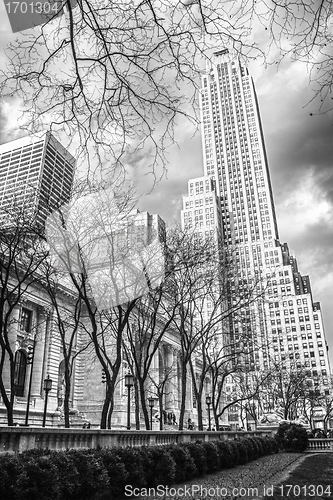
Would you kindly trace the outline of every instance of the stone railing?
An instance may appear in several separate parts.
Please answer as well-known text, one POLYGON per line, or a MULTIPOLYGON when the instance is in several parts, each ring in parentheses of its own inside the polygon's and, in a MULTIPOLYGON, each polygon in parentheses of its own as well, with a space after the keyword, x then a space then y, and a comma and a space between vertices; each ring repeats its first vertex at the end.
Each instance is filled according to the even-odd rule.
POLYGON ((38 448, 43 449, 62 450, 69 449, 126 446, 158 445, 188 442, 199 440, 208 441, 219 439, 232 440, 236 438, 267 436, 271 435, 270 431, 239 432, 213 431, 129 431, 90 429, 78 429, 27 427, 0 427, 0 452, 21 452, 25 450, 38 448))
POLYGON ((331 438, 311 438, 310 440, 309 438, 309 443, 308 447, 306 451, 309 452, 322 452, 320 451, 326 452, 333 451, 333 439, 331 438))

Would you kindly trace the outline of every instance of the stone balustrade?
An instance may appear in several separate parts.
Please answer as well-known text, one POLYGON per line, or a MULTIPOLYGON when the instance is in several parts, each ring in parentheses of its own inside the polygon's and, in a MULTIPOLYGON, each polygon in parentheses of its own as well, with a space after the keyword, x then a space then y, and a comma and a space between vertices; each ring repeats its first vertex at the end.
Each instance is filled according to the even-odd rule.
POLYGON ((13 452, 21 452, 25 450, 38 448, 43 449, 59 450, 87 448, 126 446, 159 445, 189 442, 198 440, 209 441, 219 439, 232 440, 236 438, 267 436, 272 436, 270 431, 237 432, 223 431, 180 431, 112 430, 67 428, 15 427, 0 427, 0 453, 13 452))
POLYGON ((321 451, 326 452, 333 451, 333 439, 331 438, 312 438, 310 439, 309 440, 309 445, 306 451, 309 452, 319 452, 321 451))

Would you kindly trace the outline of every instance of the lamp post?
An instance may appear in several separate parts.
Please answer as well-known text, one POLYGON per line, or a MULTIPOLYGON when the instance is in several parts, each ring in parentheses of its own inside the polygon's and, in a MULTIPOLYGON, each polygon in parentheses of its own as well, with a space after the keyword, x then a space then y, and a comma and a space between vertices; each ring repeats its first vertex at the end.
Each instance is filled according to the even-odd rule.
POLYGON ((148 399, 148 403, 150 408, 150 430, 152 430, 152 416, 154 404, 155 401, 153 397, 149 397, 148 399))
POLYGON ((210 406, 212 402, 211 397, 209 396, 206 397, 206 401, 208 412, 208 420, 209 422, 208 431, 211 431, 211 427, 210 410, 210 406))
POLYGON ((43 422, 42 426, 45 427, 46 418, 47 406, 48 398, 48 394, 52 389, 52 380, 48 373, 47 378, 44 379, 44 388, 43 386, 45 393, 45 400, 44 407, 43 422))
POLYGON ((131 428, 130 415, 130 392, 131 388, 134 384, 134 378, 132 374, 129 373, 125 375, 125 386, 127 387, 128 391, 127 410, 127 430, 130 430, 131 428))
POLYGON ((27 399, 26 415, 25 420, 25 426, 28 426, 29 415, 30 407, 30 402, 32 385, 32 381, 33 369, 34 362, 35 346, 36 342, 34 339, 33 344, 33 345, 28 348, 28 355, 27 364, 30 364, 31 366, 30 372, 29 385, 27 399))

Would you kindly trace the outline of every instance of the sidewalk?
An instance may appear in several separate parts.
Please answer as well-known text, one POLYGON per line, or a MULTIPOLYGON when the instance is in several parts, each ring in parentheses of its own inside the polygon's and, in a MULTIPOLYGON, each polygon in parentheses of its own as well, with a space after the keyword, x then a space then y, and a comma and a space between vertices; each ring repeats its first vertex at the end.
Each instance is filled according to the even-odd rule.
MULTIPOLYGON (((264 498, 266 493, 270 494, 272 486, 284 480, 285 474, 298 466, 309 455, 298 453, 280 453, 278 454, 265 456, 244 465, 240 465, 234 468, 224 470, 216 474, 211 474, 204 477, 194 479, 184 484, 177 484, 170 487, 166 487, 162 485, 160 490, 155 495, 150 492, 146 496, 135 497, 141 500, 159 500, 162 498, 166 500, 200 500, 204 499, 215 500, 234 500, 238 499, 249 500, 255 500, 259 498, 264 498)), ((298 497, 298 500, 304 500, 305 497, 298 497)), ((282 496, 276 498, 282 499, 282 496)), ((266 499, 274 497, 270 496, 266 499)))
POLYGON ((288 470, 280 477, 274 478, 274 487, 270 495, 267 494, 262 497, 266 500, 280 500, 284 499, 293 500, 308 500, 306 499, 319 500, 333 497, 333 453, 319 453, 317 454, 308 454, 288 470))

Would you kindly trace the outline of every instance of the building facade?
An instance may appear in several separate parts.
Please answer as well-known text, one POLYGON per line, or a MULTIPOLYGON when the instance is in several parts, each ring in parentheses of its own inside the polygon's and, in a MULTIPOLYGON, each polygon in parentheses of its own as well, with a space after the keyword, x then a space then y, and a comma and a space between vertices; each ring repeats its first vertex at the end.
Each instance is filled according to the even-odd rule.
MULTIPOLYGON (((225 48, 215 53, 203 76, 200 97, 204 178, 189 180, 189 193, 183 198, 182 225, 200 233, 203 228, 212 230, 210 219, 203 201, 200 206, 196 199, 200 186, 213 180, 220 206, 221 218, 215 224, 222 227, 222 238, 224 247, 235 256, 237 263, 236 278, 251 287, 256 281, 259 290, 258 298, 253 305, 243 308, 250 325, 250 348, 246 357, 246 369, 256 371, 270 368, 277 362, 281 368, 306 368, 310 384, 319 380, 323 391, 328 395, 331 390, 329 357, 320 305, 313 300, 309 276, 304 276, 299 272, 296 259, 289 253, 288 245, 280 243, 262 125, 254 83, 246 65, 225 48)), ((230 333, 236 342, 243 329, 243 324, 236 319, 230 325, 230 333)))
MULTIPOLYGON (((42 230, 46 218, 49 212, 69 201, 74 177, 75 161, 71 154, 48 132, 40 134, 26 137, 0 145, 0 216, 1 234, 0 238, 1 266, 1 308, 3 313, 1 333, 1 344, 4 361, 1 376, 3 388, 0 404, 0 422, 5 423, 7 414, 4 402, 5 394, 10 400, 12 387, 14 394, 13 406, 14 412, 14 422, 19 423, 40 424, 43 417, 45 397, 44 380, 48 375, 54 383, 49 395, 47 418, 47 425, 59 420, 61 412, 56 411, 61 405, 63 370, 63 357, 61 353, 61 341, 57 327, 55 310, 45 289, 38 284, 38 275, 43 265, 42 255, 45 250, 36 232, 30 230, 36 225, 42 230), (9 361, 11 352, 13 356, 13 367, 9 361), (11 382, 11 372, 13 376, 13 386, 11 382)), ((63 287, 59 293, 59 303, 62 309, 71 309, 74 298, 73 293, 63 287)), ((73 383, 70 396, 73 405, 77 399, 75 384, 73 383)), ((73 381, 77 375, 73 367, 73 381)))
POLYGON ((4 218, 7 212, 12 218, 13 211, 19 214, 20 210, 24 210, 25 216, 30 215, 38 224, 43 224, 48 214, 63 204, 69 202, 74 177, 75 165, 75 159, 57 140, 49 131, 44 133, 25 137, 0 145, 0 204, 4 218))

